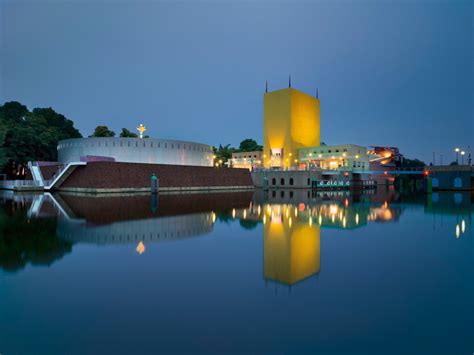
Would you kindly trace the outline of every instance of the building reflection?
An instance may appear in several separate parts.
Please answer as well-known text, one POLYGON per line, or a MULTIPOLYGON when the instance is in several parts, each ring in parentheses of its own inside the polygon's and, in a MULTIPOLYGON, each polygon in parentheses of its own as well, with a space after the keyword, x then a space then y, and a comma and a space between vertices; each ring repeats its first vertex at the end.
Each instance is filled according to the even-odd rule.
POLYGON ((320 268, 320 226, 311 222, 311 217, 299 214, 297 208, 292 206, 270 205, 266 205, 263 210, 266 223, 264 223, 264 278, 289 285, 294 284, 319 272, 320 268))

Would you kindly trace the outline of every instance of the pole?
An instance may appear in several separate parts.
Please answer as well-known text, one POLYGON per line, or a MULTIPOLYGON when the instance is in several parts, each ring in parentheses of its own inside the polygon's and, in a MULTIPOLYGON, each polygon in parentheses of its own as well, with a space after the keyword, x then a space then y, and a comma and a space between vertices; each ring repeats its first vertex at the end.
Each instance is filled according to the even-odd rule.
POLYGON ((434 167, 435 165, 435 152, 433 152, 433 160, 432 161, 434 167))
POLYGON ((443 163, 443 154, 440 154, 440 164, 442 167, 443 163))

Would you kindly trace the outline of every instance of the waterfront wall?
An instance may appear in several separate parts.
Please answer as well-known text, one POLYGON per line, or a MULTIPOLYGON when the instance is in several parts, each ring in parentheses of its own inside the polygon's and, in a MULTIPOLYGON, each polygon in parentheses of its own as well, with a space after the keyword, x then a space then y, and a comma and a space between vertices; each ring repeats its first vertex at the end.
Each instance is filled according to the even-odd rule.
POLYGON ((58 159, 61 164, 65 164, 77 161, 81 161, 81 157, 89 156, 114 158, 116 162, 183 165, 200 166, 213 166, 213 153, 212 146, 193 142, 150 138, 128 138, 112 137, 108 138, 102 137, 94 138, 83 138, 63 140, 58 143, 58 159))
POLYGON ((181 191, 225 189, 254 189, 250 173, 247 169, 236 169, 190 166, 151 164, 120 163, 110 162, 91 162, 84 166, 77 167, 58 189, 62 191, 83 192, 90 193, 150 191, 150 178, 153 173, 158 177, 160 192, 173 191, 181 191))

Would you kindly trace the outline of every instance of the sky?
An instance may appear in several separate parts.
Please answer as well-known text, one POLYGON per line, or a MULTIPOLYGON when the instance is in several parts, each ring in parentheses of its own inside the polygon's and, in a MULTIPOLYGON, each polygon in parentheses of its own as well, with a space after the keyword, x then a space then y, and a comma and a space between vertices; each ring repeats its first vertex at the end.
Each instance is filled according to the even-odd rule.
POLYGON ((215 145, 228 143, 236 147, 245 137, 263 141, 263 96, 267 79, 270 91, 287 87, 290 73, 293 87, 313 95, 318 87, 321 106, 321 140, 327 144, 346 144, 398 146, 405 156, 431 162, 434 151, 437 164, 442 153, 444 163, 454 160, 454 147, 474 147, 474 1, 257 1, 193 1, 29 0, 0 0, 0 102, 19 101, 29 107, 51 107, 73 120, 84 136, 90 135, 96 125, 106 125, 118 133, 123 127, 133 130, 142 122, 152 137, 188 140, 215 145))

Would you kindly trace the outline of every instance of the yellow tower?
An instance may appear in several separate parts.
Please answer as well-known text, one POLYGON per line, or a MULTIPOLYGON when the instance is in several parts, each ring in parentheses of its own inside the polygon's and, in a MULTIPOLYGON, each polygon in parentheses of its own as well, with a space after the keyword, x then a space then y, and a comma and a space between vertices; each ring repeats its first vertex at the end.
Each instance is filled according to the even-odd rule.
POLYGON ((298 148, 320 146, 320 103, 319 99, 292 88, 288 88, 271 92, 264 93, 264 164, 265 168, 276 167, 286 168, 298 165, 298 148))

